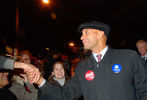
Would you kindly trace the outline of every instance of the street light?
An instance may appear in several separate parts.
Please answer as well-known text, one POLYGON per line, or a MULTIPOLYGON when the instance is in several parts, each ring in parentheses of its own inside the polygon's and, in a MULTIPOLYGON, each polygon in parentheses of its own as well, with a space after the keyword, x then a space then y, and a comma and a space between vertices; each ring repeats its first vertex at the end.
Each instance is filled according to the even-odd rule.
POLYGON ((74 47, 75 45, 75 43, 73 42, 69 42, 68 46, 69 44, 69 47, 74 47))
POLYGON ((43 0, 41 1, 45 4, 49 4, 51 2, 48 0, 43 0))

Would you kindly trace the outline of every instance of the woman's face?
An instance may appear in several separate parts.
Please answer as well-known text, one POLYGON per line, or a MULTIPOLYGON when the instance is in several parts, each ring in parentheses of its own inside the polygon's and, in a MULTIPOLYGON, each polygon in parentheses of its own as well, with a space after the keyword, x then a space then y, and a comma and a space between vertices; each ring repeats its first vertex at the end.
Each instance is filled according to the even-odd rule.
POLYGON ((0 88, 2 88, 7 85, 9 84, 8 78, 8 74, 10 73, 6 72, 3 72, 1 73, 0 71, 0 88))
POLYGON ((53 75, 58 79, 62 79, 64 77, 65 73, 64 69, 62 64, 58 63, 56 64, 55 65, 55 66, 53 70, 52 75, 53 75))

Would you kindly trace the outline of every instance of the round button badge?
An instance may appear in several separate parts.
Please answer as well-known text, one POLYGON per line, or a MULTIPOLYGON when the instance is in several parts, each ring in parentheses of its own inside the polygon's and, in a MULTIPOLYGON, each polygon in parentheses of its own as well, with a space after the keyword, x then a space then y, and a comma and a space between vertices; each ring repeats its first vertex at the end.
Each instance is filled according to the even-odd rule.
POLYGON ((114 64, 112 67, 112 71, 115 73, 119 73, 120 72, 122 68, 121 69, 121 65, 117 64, 114 64))
POLYGON ((95 73, 91 70, 90 70, 86 72, 85 77, 86 80, 91 81, 94 79, 95 75, 95 73))

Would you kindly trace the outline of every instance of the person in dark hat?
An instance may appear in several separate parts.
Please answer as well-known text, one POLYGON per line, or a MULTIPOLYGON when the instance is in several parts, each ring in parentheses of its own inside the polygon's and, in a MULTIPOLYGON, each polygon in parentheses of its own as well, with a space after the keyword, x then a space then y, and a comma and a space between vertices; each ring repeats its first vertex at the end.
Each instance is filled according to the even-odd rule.
POLYGON ((108 46, 106 43, 109 33, 110 29, 109 25, 96 21, 90 21, 92 22, 87 22, 80 25, 78 29, 78 30, 82 35, 80 39, 81 39, 84 47, 84 49, 88 49, 92 51, 91 55, 87 58, 79 63, 76 68, 74 77, 69 81, 62 87, 57 86, 45 81, 41 76, 39 80, 36 80, 36 82, 39 86, 39 100, 75 100, 81 95, 83 95, 84 99, 85 100, 147 100, 147 81, 145 65, 142 60, 141 58, 135 51, 131 50, 122 50, 114 49, 108 46))

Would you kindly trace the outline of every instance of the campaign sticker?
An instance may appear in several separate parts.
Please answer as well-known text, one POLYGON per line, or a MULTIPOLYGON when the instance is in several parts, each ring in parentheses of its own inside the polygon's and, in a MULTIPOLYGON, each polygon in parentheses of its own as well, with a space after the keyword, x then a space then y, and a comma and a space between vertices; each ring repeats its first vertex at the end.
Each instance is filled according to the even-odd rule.
POLYGON ((86 80, 91 81, 94 79, 95 75, 95 73, 91 70, 90 70, 86 72, 85 77, 86 80))
POLYGON ((120 65, 118 64, 116 64, 112 66, 112 71, 115 73, 119 73, 121 70, 122 69, 120 65))

